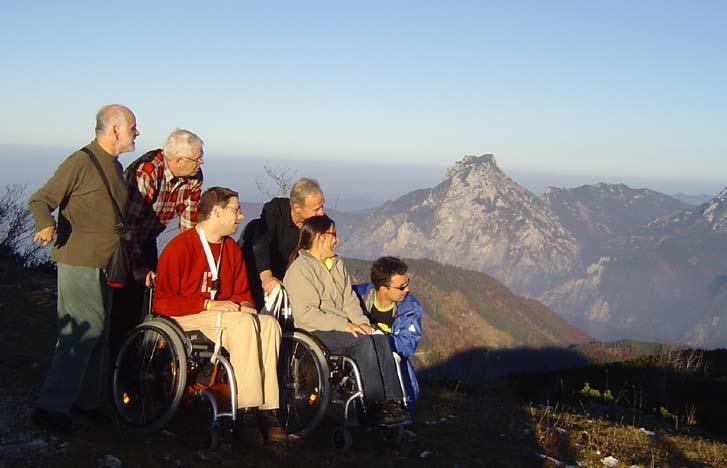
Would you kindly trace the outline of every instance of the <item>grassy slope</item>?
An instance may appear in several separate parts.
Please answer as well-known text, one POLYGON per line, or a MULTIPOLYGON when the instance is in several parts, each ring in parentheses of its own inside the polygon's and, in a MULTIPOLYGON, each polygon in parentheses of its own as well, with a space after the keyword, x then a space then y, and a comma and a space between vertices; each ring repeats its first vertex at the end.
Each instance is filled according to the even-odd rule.
MULTIPOLYGON (((421 364, 430 365, 444 361, 460 352, 474 348, 485 349, 496 349, 522 347, 560 346, 588 341, 590 337, 568 323, 542 304, 514 294, 493 278, 485 274, 443 265, 432 260, 407 260, 412 280, 412 290, 425 307, 425 313, 423 321, 424 340, 417 354, 421 364)), ((347 267, 356 281, 367 281, 370 262, 347 258, 347 267)))

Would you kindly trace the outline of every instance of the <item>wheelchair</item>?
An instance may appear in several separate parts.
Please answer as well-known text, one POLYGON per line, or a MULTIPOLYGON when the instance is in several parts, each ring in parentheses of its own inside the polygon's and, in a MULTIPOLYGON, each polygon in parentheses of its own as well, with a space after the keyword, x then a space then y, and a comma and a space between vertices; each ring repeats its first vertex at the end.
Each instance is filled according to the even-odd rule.
MULTIPOLYGON (((281 303, 272 308, 284 331, 281 343, 279 363, 279 383, 281 391, 281 423, 288 434, 293 437, 304 437, 316 428, 325 415, 330 416, 337 424, 332 441, 334 448, 346 451, 352 446, 352 428, 364 425, 370 427, 365 423, 367 410, 360 371, 355 361, 349 356, 330 353, 322 342, 309 332, 295 328, 286 294, 283 289, 281 303)), ((402 441, 406 423, 387 425, 374 426, 383 430, 384 438, 397 442, 402 441)), ((403 395, 407 395, 397 360, 398 378, 403 395)), ((402 398, 402 404, 407 407, 406 398, 402 398)), ((399 356, 394 352, 395 360, 399 356)))
MULTIPOLYGON (((128 333, 118 353, 112 372, 112 394, 114 406, 121 422, 143 433, 158 431, 173 417, 181 402, 186 398, 205 398, 211 407, 212 417, 210 437, 210 449, 217 449, 223 428, 234 425, 236 417, 237 386, 231 364, 225 352, 215 355, 215 344, 197 330, 185 331, 171 318, 160 316, 147 312, 143 322, 128 333)), ((148 289, 148 302, 144 305, 151 311, 153 291, 148 289)))
MULTIPOLYGON (((215 356, 215 344, 198 330, 185 331, 170 318, 147 312, 144 321, 129 332, 120 349, 113 370, 113 401, 120 420, 127 425, 144 433, 156 432, 169 422, 184 399, 206 399, 211 408, 212 416, 209 447, 212 451, 218 447, 223 430, 234 427, 236 420, 237 385, 232 367, 224 351, 215 356)), ((283 331, 278 364, 280 395, 280 423, 292 438, 303 438, 315 429, 326 415, 332 417, 338 424, 333 434, 333 448, 348 450, 352 445, 351 428, 360 426, 367 412, 360 372, 354 360, 348 356, 331 354, 315 336, 303 330, 294 328, 287 294, 282 290, 279 303, 268 307, 281 325, 283 331)), ((387 440, 401 441, 404 431, 404 424, 380 426, 387 440)), ((153 290, 149 290, 147 307, 150 312, 153 290)), ((400 374, 401 393, 405 392, 400 374)))

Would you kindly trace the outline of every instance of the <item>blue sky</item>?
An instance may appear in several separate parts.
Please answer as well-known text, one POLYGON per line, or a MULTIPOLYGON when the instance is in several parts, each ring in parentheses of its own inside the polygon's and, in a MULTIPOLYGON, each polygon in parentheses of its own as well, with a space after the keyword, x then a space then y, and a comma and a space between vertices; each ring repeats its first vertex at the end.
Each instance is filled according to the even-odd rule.
POLYGON ((90 139, 93 115, 102 104, 120 101, 136 112, 142 134, 136 143, 139 150, 159 147, 171 129, 184 126, 204 138, 208 155, 389 162, 423 165, 450 165, 465 154, 494 153, 502 168, 564 173, 642 176, 727 182, 727 59, 723 49, 727 43, 727 2, 554 2, 346 2, 22 2, 5 0, 0 7, 0 144, 76 147, 90 139))

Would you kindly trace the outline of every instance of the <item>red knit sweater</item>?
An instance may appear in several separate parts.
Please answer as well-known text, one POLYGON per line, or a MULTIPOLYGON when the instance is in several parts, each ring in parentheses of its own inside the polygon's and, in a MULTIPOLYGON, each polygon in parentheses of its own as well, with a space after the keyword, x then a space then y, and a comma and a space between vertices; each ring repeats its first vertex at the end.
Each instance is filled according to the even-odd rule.
MULTIPOLYGON (((210 284, 210 270, 197 229, 191 229, 179 234, 166 245, 159 259, 158 272, 154 294, 153 307, 155 313, 167 316, 178 316, 195 314, 204 310, 204 300, 210 298, 209 288, 210 284)), ((252 296, 249 290, 244 260, 240 248, 232 238, 225 236, 223 240, 222 257, 219 268, 219 289, 214 300, 231 300, 235 302, 248 302, 253 304, 252 296)), ((218 244, 210 244, 215 262, 219 257, 222 243, 218 244)))

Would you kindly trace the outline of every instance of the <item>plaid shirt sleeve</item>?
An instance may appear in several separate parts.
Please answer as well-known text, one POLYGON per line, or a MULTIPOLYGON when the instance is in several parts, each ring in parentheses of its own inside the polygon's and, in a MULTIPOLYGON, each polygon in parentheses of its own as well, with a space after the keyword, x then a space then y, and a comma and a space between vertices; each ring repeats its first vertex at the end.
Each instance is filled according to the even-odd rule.
POLYGON ((190 182, 190 186, 184 198, 184 207, 180 214, 179 221, 179 232, 183 232, 187 230, 195 227, 198 222, 198 203, 201 196, 202 178, 197 179, 192 179, 190 182))
POLYGON ((126 219, 132 234, 131 249, 132 262, 135 269, 148 268, 143 252, 142 242, 149 236, 144 221, 146 213, 153 204, 155 197, 155 186, 152 174, 145 170, 147 164, 140 164, 133 176, 127 182, 129 194, 126 213, 127 213, 126 219))

